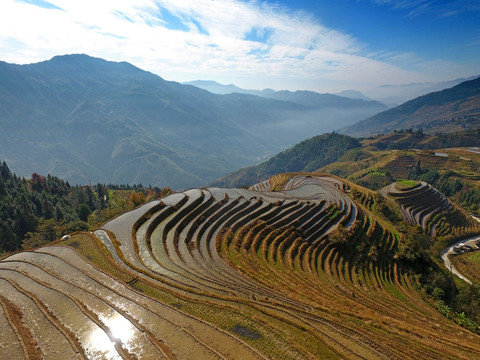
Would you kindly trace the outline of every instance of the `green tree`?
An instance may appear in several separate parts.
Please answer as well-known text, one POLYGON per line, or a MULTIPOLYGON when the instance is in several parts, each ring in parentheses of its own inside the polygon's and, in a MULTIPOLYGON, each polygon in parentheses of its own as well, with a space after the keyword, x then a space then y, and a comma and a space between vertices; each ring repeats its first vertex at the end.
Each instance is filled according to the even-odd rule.
POLYGON ((0 225, 0 251, 4 252, 8 252, 13 251, 19 248, 21 244, 21 240, 19 239, 11 228, 8 223, 5 223, 0 225))
POLYGON ((401 240, 398 249, 398 256, 402 259, 408 262, 414 263, 421 260, 428 260, 429 258, 428 249, 429 251, 429 241, 428 237, 425 233, 420 225, 415 225, 417 226, 410 227, 404 235, 401 240))
POLYGON ((92 211, 88 205, 84 203, 83 203, 78 206, 77 213, 80 220, 85 222, 88 220, 88 216, 90 215, 92 211))
POLYGON ((41 246, 49 243, 59 238, 63 231, 63 226, 59 224, 53 219, 48 219, 44 220, 41 220, 39 224, 36 232, 31 232, 27 233, 25 238, 23 242, 23 249, 29 249, 41 246))
POLYGON ((64 233, 66 234, 75 232, 80 231, 88 231, 89 228, 87 223, 83 221, 74 221, 76 222, 72 222, 65 225, 65 229, 64 233))
POLYGON ((348 231, 343 225, 339 224, 336 230, 329 235, 329 238, 332 243, 341 247, 346 245, 347 242, 349 237, 349 233, 348 231))

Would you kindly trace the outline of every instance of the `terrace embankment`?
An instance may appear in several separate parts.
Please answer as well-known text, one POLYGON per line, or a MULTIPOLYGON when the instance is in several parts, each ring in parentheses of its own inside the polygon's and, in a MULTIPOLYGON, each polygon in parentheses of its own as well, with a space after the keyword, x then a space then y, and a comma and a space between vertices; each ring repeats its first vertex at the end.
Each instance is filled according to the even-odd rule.
MULTIPOLYGON (((394 256, 399 239, 392 225, 372 212, 375 202, 372 192, 355 186, 358 199, 349 192, 354 185, 332 176, 307 174, 286 174, 248 189, 192 189, 143 206, 107 223, 94 233, 78 233, 51 246, 13 255, 0 262, 0 281, 2 285, 0 323, 2 334, 0 345, 8 347, 15 356, 54 358, 56 352, 64 354, 63 358, 228 359, 419 359, 472 359, 480 355, 480 338, 444 317, 423 300, 394 256)), ((410 218, 422 220, 426 211, 414 209, 410 218)))

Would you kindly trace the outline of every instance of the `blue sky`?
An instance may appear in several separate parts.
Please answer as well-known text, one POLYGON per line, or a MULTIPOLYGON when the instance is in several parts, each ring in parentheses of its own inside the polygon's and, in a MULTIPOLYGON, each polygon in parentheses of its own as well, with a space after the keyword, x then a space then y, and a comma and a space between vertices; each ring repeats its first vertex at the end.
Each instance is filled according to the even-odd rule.
POLYGON ((480 0, 433 1, 429 0, 349 0, 323 1, 285 1, 285 5, 293 7, 300 3, 304 9, 308 9, 325 25, 354 36, 373 52, 382 51, 397 53, 410 53, 424 60, 448 60, 461 63, 471 63, 478 71, 480 50, 480 0))
POLYGON ((1 0, 0 5, 0 60, 15 63, 28 63, 46 60, 58 54, 83 53, 115 61, 128 61, 139 67, 153 72, 168 80, 185 81, 200 79, 235 84, 244 88, 305 89, 323 92, 334 92, 346 89, 367 90, 383 84, 404 84, 416 82, 436 82, 480 74, 480 0, 454 0, 448 1, 426 0, 283 0, 279 1, 245 0, 1 0))

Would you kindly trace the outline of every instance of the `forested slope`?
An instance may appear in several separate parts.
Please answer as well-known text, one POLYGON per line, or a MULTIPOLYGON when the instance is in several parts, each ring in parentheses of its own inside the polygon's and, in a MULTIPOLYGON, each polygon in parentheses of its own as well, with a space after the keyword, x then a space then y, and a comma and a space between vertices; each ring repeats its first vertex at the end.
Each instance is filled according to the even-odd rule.
POLYGON ((275 174, 284 172, 313 171, 325 165, 335 161, 348 150, 361 146, 359 141, 352 137, 335 133, 330 133, 316 136, 303 141, 291 148, 278 154, 270 159, 256 166, 247 167, 234 172, 212 182, 211 186, 236 187, 250 185, 264 180, 275 174))
POLYGON ((86 230, 90 227, 95 227, 108 219, 143 203, 169 193, 169 188, 160 189, 156 188, 147 189, 142 186, 110 185, 97 184, 97 185, 74 186, 56 177, 49 175, 45 176, 34 173, 31 178, 21 178, 11 172, 6 162, 0 162, 0 254, 17 250, 22 248, 30 248, 45 244, 54 240, 65 234, 80 230, 86 230))

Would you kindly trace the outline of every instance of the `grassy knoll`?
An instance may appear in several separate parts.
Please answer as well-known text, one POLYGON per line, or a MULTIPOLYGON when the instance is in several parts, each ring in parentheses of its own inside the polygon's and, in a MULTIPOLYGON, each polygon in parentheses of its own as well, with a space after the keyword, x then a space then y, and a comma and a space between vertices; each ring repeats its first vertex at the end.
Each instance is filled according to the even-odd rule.
POLYGON ((403 180, 396 183, 397 188, 402 189, 409 189, 414 187, 418 185, 419 183, 419 182, 411 180, 403 180))
POLYGON ((452 262, 457 269, 463 274, 464 274, 473 281, 478 284, 480 284, 480 252, 474 252, 470 253, 466 253, 458 256, 452 257, 452 262))

